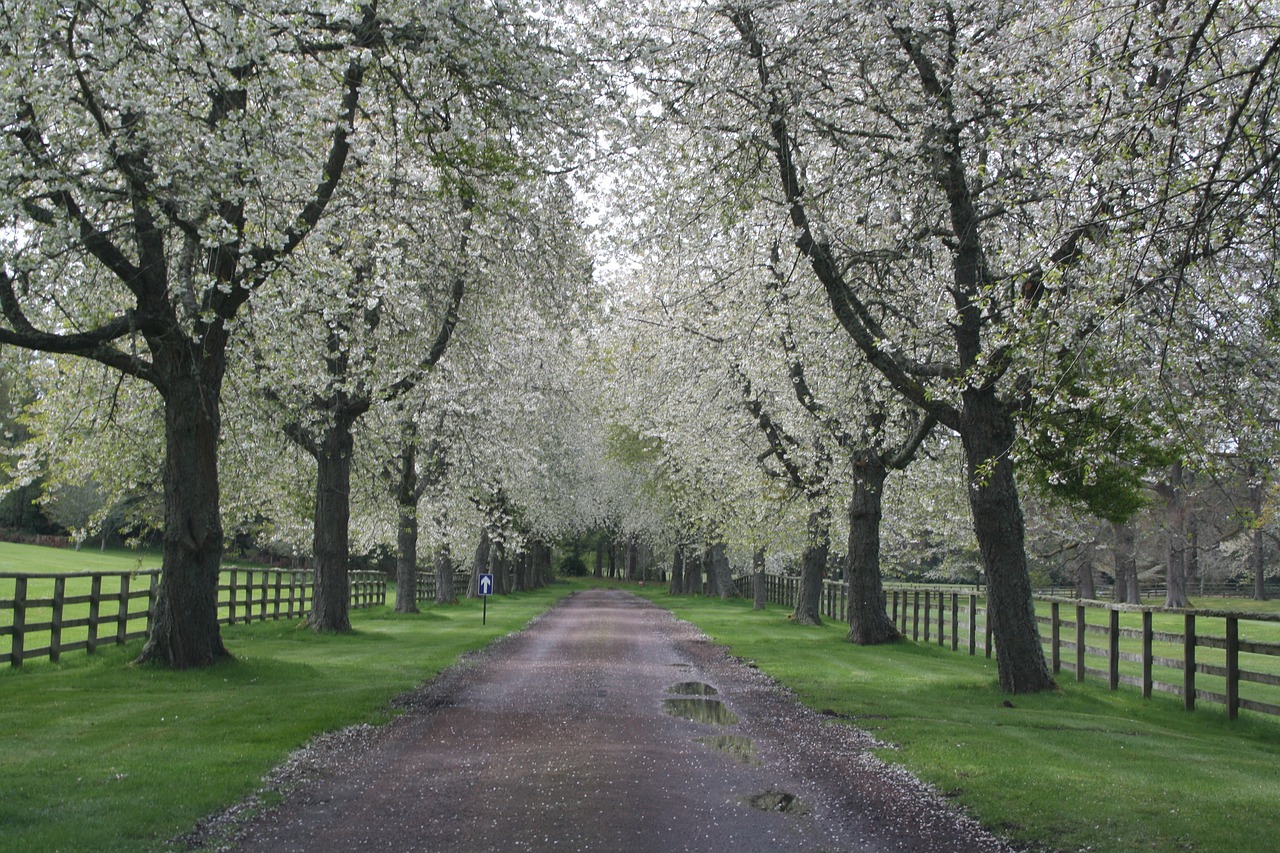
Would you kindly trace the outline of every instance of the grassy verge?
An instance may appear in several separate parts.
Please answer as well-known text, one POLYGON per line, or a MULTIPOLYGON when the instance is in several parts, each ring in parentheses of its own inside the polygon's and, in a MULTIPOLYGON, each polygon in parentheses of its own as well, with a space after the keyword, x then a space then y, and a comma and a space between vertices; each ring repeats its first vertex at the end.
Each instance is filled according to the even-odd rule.
POLYGON ((1061 693, 1011 697, 998 691, 994 662, 908 641, 887 647, 859 648, 845 642, 846 627, 835 622, 811 629, 788 622, 783 607, 754 612, 749 602, 670 597, 652 588, 640 591, 795 690, 805 705, 834 714, 872 732, 891 747, 880 752, 886 760, 904 765, 997 832, 1032 849, 1062 851, 1237 851, 1272 851, 1280 833, 1280 720, 1248 714, 1232 723, 1216 705, 1187 714, 1177 698, 1160 696, 1144 701, 1131 687, 1110 693, 1103 684, 1063 680, 1061 693))
POLYGON ((492 598, 482 627, 480 601, 424 609, 423 614, 398 615, 383 607, 352 612, 354 634, 318 636, 292 621, 225 627, 222 634, 236 660, 207 670, 183 672, 127 666, 139 646, 112 647, 94 655, 68 654, 59 665, 36 661, 20 671, 0 670, 0 851, 140 851, 165 849, 166 840, 191 829, 200 818, 250 794, 268 770, 317 733, 354 724, 386 720, 388 700, 437 674, 460 656, 520 627, 577 587, 561 583, 544 590, 492 598))

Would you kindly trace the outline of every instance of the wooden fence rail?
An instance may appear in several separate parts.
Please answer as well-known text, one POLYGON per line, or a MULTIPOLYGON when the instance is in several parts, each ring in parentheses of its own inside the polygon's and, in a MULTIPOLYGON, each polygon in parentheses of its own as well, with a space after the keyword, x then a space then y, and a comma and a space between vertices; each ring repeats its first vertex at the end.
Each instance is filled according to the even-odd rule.
MULTIPOLYGON (((436 593, 436 579, 434 571, 419 571, 416 575, 416 602, 434 602, 436 593)), ((468 573, 455 571, 452 576, 454 596, 460 599, 465 597, 467 593, 470 577, 468 573)))
MULTIPOLYGON (((91 653, 103 644, 120 644, 147 636, 154 611, 160 571, 156 569, 129 572, 91 572, 56 574, 0 573, 0 663, 20 668, 25 661, 46 658, 56 663, 64 652, 83 650, 91 653)), ((221 572, 218 587, 218 623, 230 624, 304 617, 310 611, 312 592, 312 572, 303 570, 226 568, 221 572)), ((379 572, 357 571, 350 572, 351 606, 357 608, 386 604, 386 580, 379 572)))
MULTIPOLYGON (((1036 596, 1041 635, 1054 675, 1067 671, 1079 682, 1087 676, 1105 678, 1113 691, 1121 684, 1138 687, 1145 699, 1158 692, 1181 696, 1188 711, 1201 701, 1224 705, 1231 720, 1237 718, 1240 709, 1280 716, 1280 615, 1206 610, 1169 611, 1158 607, 1036 596), (1181 630, 1157 630, 1157 621, 1163 626, 1181 630), (1248 638, 1240 636, 1243 625, 1248 638)), ((886 604, 889 615, 905 638, 991 657, 994 648, 984 595, 971 588, 917 585, 886 585, 886 604)), ((830 619, 847 621, 848 587, 844 582, 826 581, 822 590, 821 613, 830 619)), ((799 591, 799 577, 766 575, 765 600, 791 608, 799 591)))

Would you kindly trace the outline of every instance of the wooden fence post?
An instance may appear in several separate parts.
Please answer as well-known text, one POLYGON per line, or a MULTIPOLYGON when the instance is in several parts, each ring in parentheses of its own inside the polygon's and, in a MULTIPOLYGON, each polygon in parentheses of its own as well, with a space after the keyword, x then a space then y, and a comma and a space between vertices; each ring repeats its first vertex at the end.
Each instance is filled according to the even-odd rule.
POLYGON ((90 606, 87 629, 88 633, 86 648, 88 653, 92 654, 97 650, 98 631, 100 619, 101 590, 102 575, 95 574, 92 578, 91 585, 90 606))
POLYGON ((63 609, 65 594, 65 577, 59 576, 55 578, 50 631, 50 649, 49 656, 51 662, 57 663, 60 658, 63 622, 63 609))
POLYGON ((924 593, 924 614, 923 624, 924 622, 923 639, 926 644, 930 642, 931 608, 931 598, 930 591, 926 589, 924 593))
POLYGON ((120 587, 118 599, 119 603, 119 610, 117 616, 117 635, 116 642, 118 646, 126 643, 129 606, 130 575, 122 573, 120 580, 120 587))
POLYGON ((1189 711, 1194 709, 1196 698, 1195 678, 1196 666, 1196 633, 1195 616, 1191 613, 1187 613, 1184 618, 1184 656, 1183 660, 1184 670, 1184 708, 1189 711))
POLYGON ((958 623, 958 603, 959 597, 957 592, 951 592, 951 651, 957 651, 959 646, 958 623))
POLYGON ((916 589, 913 593, 912 633, 913 641, 919 641, 920 591, 916 589))
POLYGON ((1076 638, 1075 673, 1077 682, 1083 682, 1085 675, 1085 668, 1084 664, 1086 639, 1085 620, 1085 607, 1081 605, 1076 605, 1076 638))
POLYGON ((1146 699, 1151 698, 1153 690, 1153 620, 1152 611, 1144 610, 1142 614, 1142 645, 1143 673, 1142 696, 1146 699))
POLYGON ((15 586, 13 612, 11 666, 15 668, 21 668, 24 654, 26 613, 27 605, 27 578, 18 576, 15 580, 15 586))
POLYGON ((976 637, 977 615, 977 593, 970 593, 969 598, 968 629, 968 651, 971 656, 976 655, 976 637))
POLYGON ((1059 602, 1051 602, 1051 670, 1055 675, 1059 673, 1061 665, 1060 644, 1060 631, 1061 623, 1059 602))
POLYGON ((1117 691, 1119 684, 1119 647, 1120 643, 1119 620, 1119 611, 1113 608, 1109 608, 1109 622, 1108 626, 1109 642, 1108 652, 1109 664, 1109 689, 1117 691))
POLYGON ((1226 621, 1226 694, 1228 717, 1233 720, 1237 719, 1240 701, 1239 692, 1240 671, 1239 666, 1239 647, 1238 618, 1234 616, 1227 616, 1226 621))
POLYGON ((937 626, 938 642, 939 646, 945 646, 945 619, 944 594, 940 591, 937 596, 937 603, 938 617, 937 626))

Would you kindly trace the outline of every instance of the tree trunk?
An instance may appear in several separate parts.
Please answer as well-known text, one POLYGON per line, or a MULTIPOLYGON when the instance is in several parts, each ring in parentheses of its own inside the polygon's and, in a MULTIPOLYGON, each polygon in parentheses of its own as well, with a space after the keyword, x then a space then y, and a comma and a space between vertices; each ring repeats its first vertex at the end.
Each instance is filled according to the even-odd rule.
POLYGON ((1113 523, 1113 554, 1115 578, 1114 600, 1120 603, 1139 604, 1140 600, 1137 581, 1136 544, 1136 533, 1131 523, 1113 523))
POLYGON ((176 669, 206 666, 230 656, 221 639, 217 611, 217 595, 223 540, 219 503, 218 454, 220 420, 221 359, 208 369, 212 378, 202 380, 188 363, 174 368, 164 398, 166 452, 163 475, 165 506, 162 570, 149 634, 136 663, 159 662, 176 669))
POLYGON ((639 576, 638 569, 638 543, 634 534, 628 539, 626 555, 626 580, 633 581, 637 580, 639 576))
POLYGON ((1055 687, 1041 646, 1025 552, 1025 528, 1010 454, 1016 434, 1016 426, 990 389, 969 389, 965 393, 961 435, 966 455, 968 493, 974 528, 988 582, 988 617, 991 621, 1001 688, 1012 693, 1031 693, 1055 687))
POLYGON ((709 551, 709 565, 710 573, 716 578, 716 592, 721 599, 737 598, 740 594, 735 585, 732 578, 732 569, 727 557, 724 543, 716 542, 709 551))
POLYGON ((682 547, 678 544, 673 549, 672 569, 670 576, 669 593, 675 595, 684 593, 684 559, 682 547))
POLYGON ((753 610, 764 610, 766 606, 765 549, 760 547, 753 552, 753 610))
POLYGON ((1166 500, 1165 516, 1166 528, 1166 598, 1164 604, 1165 608, 1186 608, 1190 606, 1186 588, 1187 552, 1187 510, 1183 467, 1180 461, 1173 464, 1170 468, 1167 486, 1162 492, 1166 500))
POLYGON ((420 613, 417 603, 417 549, 419 534, 419 529, 416 505, 411 508, 401 505, 399 515, 399 524, 397 534, 397 551, 396 574, 397 591, 394 610, 398 613, 420 613))
POLYGON ((1093 568, 1093 562, 1091 558, 1085 558, 1080 561, 1077 568, 1077 598, 1089 600, 1095 600, 1097 596, 1093 568))
POLYGON ((435 587, 435 604, 454 604, 458 602, 454 589, 454 566, 448 545, 442 545, 437 553, 434 565, 435 587))
POLYGON ((694 547, 687 547, 685 551, 684 574, 684 594, 702 594, 703 590, 702 573, 702 557, 699 549, 694 547))
POLYGON ((479 598, 478 586, 479 575, 489 571, 490 555, 492 544, 487 530, 482 529, 473 560, 471 573, 468 585, 467 598, 479 598))
POLYGON ((594 578, 603 578, 603 571, 605 559, 605 554, 607 542, 603 534, 598 534, 596 545, 596 552, 594 574, 594 578))
POLYGON ((339 416, 325 431, 316 455, 317 467, 316 500, 313 535, 314 581, 313 604, 308 623, 314 631, 345 632, 351 630, 350 618, 349 537, 351 464, 354 444, 350 420, 339 416))
POLYGON ((529 546, 526 542, 526 547, 515 554, 511 562, 513 567, 512 592, 520 592, 527 591, 529 587, 528 581, 529 563, 529 546))
POLYGON ((883 516, 883 488, 889 474, 878 454, 871 450, 862 450, 855 456, 853 468, 855 476, 853 493, 849 507, 849 538, 847 552, 847 566, 849 641, 858 645, 878 645, 899 639, 900 634, 887 612, 880 565, 880 529, 883 516))
POLYGON ((1249 563, 1253 580, 1253 600, 1264 601, 1268 599, 1265 583, 1265 538, 1262 526, 1262 516, 1264 509, 1264 489, 1255 470, 1251 466, 1250 475, 1253 481, 1250 486, 1250 497, 1253 525, 1249 563))
POLYGON ((395 492, 398 508, 397 553, 395 613, 420 613, 417 603, 417 550, 419 534, 418 504, 419 498, 417 466, 417 442, 411 426, 403 430, 403 444, 400 456, 400 472, 395 492))
POLYGON ((804 625, 821 625, 820 608, 823 576, 828 560, 830 538, 829 533, 829 520, 824 512, 812 511, 808 520, 808 540, 802 559, 800 584, 793 613, 794 622, 804 625))
POLYGON ((493 576, 493 594, 498 595, 506 595, 508 591, 508 580, 509 560, 505 543, 498 539, 493 539, 490 546, 488 570, 493 576))

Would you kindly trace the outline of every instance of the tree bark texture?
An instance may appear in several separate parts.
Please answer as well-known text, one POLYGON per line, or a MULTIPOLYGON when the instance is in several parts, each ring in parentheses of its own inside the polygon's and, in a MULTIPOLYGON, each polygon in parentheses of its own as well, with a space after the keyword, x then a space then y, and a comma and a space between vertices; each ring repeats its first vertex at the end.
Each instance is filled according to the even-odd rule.
POLYGON ((396 589, 395 613, 420 613, 417 603, 417 550, 419 530, 416 506, 408 507, 401 505, 397 535, 396 589))
POLYGON ((1131 523, 1124 523, 1113 523, 1113 554, 1115 577, 1115 587, 1112 598, 1119 603, 1140 604, 1137 572, 1136 533, 1131 523))
POLYGON ((1187 590, 1188 515, 1184 471, 1181 461, 1170 466, 1167 486, 1161 490, 1166 500, 1165 513, 1166 537, 1166 598, 1164 604, 1165 608, 1186 608, 1190 606, 1187 590))
POLYGON ((761 547, 756 549, 753 553, 753 609, 758 610, 766 609, 765 549, 761 547))
POLYGON ((866 450, 858 454, 854 461, 854 489, 849 506, 849 534, 847 561, 849 642, 859 645, 877 645, 897 640, 900 634, 887 612, 880 565, 880 530, 883 514, 883 487, 889 473, 875 451, 866 450))
POLYGON ((317 474, 315 519, 313 535, 314 582, 313 604, 308 623, 314 631, 345 632, 351 630, 350 618, 349 537, 351 467, 354 445, 351 421, 339 416, 326 429, 316 448, 317 474))
POLYGON ((804 625, 821 625, 820 609, 823 575, 827 565, 830 546, 829 521, 823 512, 815 511, 810 513, 808 521, 808 538, 801 564, 801 577, 793 617, 796 623, 804 625))
POLYGON ((1077 597, 1082 599, 1095 600, 1097 596, 1093 569, 1092 548, 1089 553, 1080 560, 1077 567, 1077 597))
POLYGON ((404 437, 400 457, 400 470, 395 492, 398 511, 396 585, 395 613, 417 613, 417 550, 419 534, 418 504, 421 495, 417 470, 417 442, 414 428, 410 425, 402 430, 404 437))
POLYGON ((493 539, 490 546, 488 570, 493 576, 493 594, 498 595, 505 595, 509 592, 508 575, 510 564, 506 546, 501 540, 493 539))
POLYGON ((492 544, 488 531, 482 529, 473 559, 467 594, 468 598, 480 598, 478 588, 479 575, 489 571, 490 555, 492 544))
POLYGON ((686 546, 684 550, 685 555, 684 570, 684 594, 703 594, 702 568, 702 556, 699 549, 691 546, 686 546))
POLYGON ((716 592, 721 599, 736 598, 740 595, 732 578, 732 569, 727 557, 725 545, 718 542, 709 549, 709 566, 716 579, 716 592))
POLYGON ((684 559, 683 550, 680 545, 676 545, 673 550, 673 557, 669 585, 669 594, 678 595, 684 593, 684 559))
POLYGON ((221 639, 217 618, 217 589, 224 541, 219 509, 218 451, 220 427, 220 394, 223 357, 208 353, 205 360, 215 360, 202 377, 189 361, 175 366, 163 392, 166 446, 164 474, 165 519, 161 578, 150 633, 136 662, 159 662, 176 669, 205 666, 230 656, 221 639))
POLYGON ((443 545, 437 552, 434 564, 435 588, 435 604, 453 604, 457 602, 457 597, 454 591, 454 567, 452 558, 448 545, 443 545))
POLYGON ((1038 692, 1055 686, 1041 646, 1026 558, 1024 522, 1010 455, 1016 432, 1014 421, 989 389, 966 390, 961 436, 966 456, 969 499, 974 527, 988 581, 988 618, 991 622, 1001 688, 1012 693, 1038 692))

